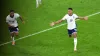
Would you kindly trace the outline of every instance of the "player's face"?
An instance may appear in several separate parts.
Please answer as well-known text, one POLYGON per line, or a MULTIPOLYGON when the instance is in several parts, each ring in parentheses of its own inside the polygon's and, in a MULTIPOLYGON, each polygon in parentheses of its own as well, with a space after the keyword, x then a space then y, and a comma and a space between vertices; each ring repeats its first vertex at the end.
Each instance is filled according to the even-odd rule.
POLYGON ((14 12, 10 12, 10 16, 13 17, 14 16, 14 12))
POLYGON ((68 14, 71 15, 72 15, 73 11, 72 10, 68 10, 68 14))

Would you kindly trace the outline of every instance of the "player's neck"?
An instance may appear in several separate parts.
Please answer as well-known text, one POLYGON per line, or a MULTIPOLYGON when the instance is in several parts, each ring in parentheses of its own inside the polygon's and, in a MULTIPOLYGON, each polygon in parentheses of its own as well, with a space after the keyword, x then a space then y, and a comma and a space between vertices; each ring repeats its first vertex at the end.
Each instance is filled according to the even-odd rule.
POLYGON ((14 17, 14 15, 12 16, 10 14, 11 19, 12 18, 14 17))
POLYGON ((74 15, 72 14, 74 13, 70 14, 67 15, 71 16, 74 15))

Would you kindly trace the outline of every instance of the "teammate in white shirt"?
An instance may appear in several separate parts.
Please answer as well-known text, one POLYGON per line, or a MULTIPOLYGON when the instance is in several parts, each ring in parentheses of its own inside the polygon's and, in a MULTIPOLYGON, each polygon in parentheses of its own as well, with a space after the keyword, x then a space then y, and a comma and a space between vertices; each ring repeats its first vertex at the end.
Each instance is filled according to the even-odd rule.
POLYGON ((18 29, 19 31, 18 27, 17 18, 20 18, 23 24, 24 22, 24 21, 21 16, 17 13, 14 13, 14 10, 10 10, 10 14, 6 17, 6 22, 8 25, 9 30, 11 35, 12 43, 12 45, 16 45, 15 44, 14 36, 18 36, 18 32, 19 34, 18 29))
POLYGON ((62 19, 55 22, 53 22, 49 25, 54 26, 56 24, 60 23, 64 20, 68 20, 67 21, 68 26, 67 27, 69 36, 70 38, 73 34, 74 40, 74 51, 77 51, 77 32, 75 20, 78 19, 82 19, 87 20, 89 18, 87 17, 80 17, 75 14, 73 14, 73 9, 72 8, 68 8, 68 14, 65 15, 62 19))

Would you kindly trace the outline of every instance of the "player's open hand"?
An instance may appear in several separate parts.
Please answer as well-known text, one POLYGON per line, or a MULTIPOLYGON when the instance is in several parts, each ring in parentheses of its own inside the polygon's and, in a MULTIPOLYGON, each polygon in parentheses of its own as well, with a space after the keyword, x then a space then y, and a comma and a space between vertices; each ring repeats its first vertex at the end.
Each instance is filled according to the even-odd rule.
POLYGON ((88 19, 87 15, 85 18, 84 16, 84 20, 88 20, 88 19))
POLYGON ((49 24, 51 25, 49 26, 54 26, 56 24, 53 22, 49 24))

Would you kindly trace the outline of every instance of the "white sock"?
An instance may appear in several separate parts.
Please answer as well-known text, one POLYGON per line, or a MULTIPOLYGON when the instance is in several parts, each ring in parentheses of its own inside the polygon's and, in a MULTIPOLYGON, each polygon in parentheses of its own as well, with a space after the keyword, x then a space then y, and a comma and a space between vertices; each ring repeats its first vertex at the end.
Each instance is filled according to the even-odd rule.
POLYGON ((14 38, 15 37, 12 37, 12 41, 15 41, 14 38))
POLYGON ((41 0, 39 0, 39 4, 41 4, 41 0))
POLYGON ((39 2, 40 1, 36 0, 36 8, 40 7, 39 6, 39 2))
POLYGON ((77 38, 74 38, 74 49, 77 49, 77 38))

